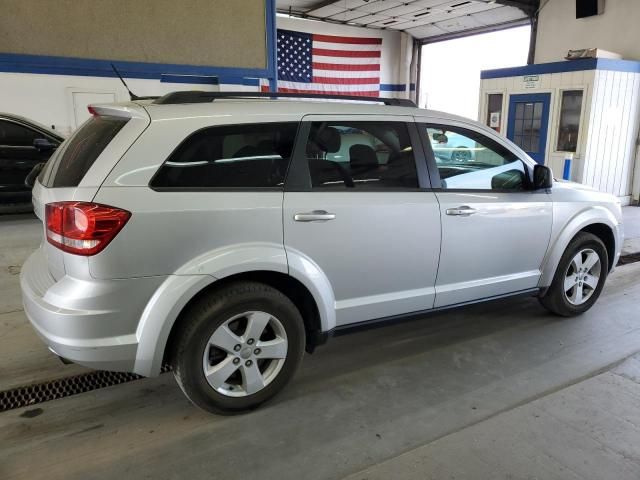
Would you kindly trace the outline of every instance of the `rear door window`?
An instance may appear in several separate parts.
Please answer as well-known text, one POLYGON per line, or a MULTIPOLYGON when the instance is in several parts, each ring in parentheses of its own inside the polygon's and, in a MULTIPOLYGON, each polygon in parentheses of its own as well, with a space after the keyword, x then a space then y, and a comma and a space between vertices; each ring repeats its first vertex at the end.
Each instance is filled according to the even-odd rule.
POLYGON ((101 116, 94 116, 85 123, 68 141, 64 143, 61 150, 40 177, 44 186, 52 188, 76 187, 102 152, 129 120, 128 118, 101 116))
POLYGON ((158 189, 199 189, 222 188, 282 188, 292 152, 298 126, 297 122, 281 123, 249 124, 209 127, 196 132, 182 142, 164 163, 151 181, 151 187, 158 189))
POLYGON ((407 125, 401 122, 350 121, 344 122, 313 122, 306 146, 306 153, 312 189, 359 190, 393 190, 416 189, 419 185, 414 154, 407 125))

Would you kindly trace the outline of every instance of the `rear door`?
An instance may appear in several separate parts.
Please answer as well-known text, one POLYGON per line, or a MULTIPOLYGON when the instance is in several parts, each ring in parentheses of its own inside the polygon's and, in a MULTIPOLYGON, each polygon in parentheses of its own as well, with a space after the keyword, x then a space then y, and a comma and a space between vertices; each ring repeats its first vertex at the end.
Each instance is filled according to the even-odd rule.
POLYGON ((312 115, 304 117, 300 137, 302 148, 298 148, 285 187, 284 210, 284 236, 286 252, 305 256, 326 274, 334 290, 337 326, 432 308, 440 245, 440 225, 438 204, 435 195, 431 192, 422 149, 411 117, 400 116, 341 116, 312 115))
POLYGON ((470 124, 428 123, 418 125, 427 149, 432 148, 433 154, 428 154, 432 183, 438 187, 435 191, 441 208, 442 246, 437 282, 435 307, 439 307, 483 299, 536 288, 541 272, 541 265, 549 243, 552 224, 552 204, 550 194, 545 190, 534 191, 530 187, 530 166, 499 141, 498 137, 483 132, 470 124), (461 149, 465 155, 459 155, 453 150, 461 149), (465 147, 450 147, 458 144, 465 147))

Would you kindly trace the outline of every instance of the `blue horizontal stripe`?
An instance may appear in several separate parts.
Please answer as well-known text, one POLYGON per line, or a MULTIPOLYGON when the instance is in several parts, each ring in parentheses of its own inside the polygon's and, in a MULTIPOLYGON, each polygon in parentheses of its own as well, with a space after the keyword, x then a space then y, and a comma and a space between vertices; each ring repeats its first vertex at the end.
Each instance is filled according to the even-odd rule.
POLYGON ((380 90, 383 91, 406 91, 406 85, 404 84, 380 84, 380 90))
MULTIPOLYGON (((134 78, 162 80, 162 76, 173 76, 176 80, 182 76, 194 76, 204 78, 216 77, 220 83, 243 83, 244 77, 263 78, 270 78, 268 69, 238 68, 139 62, 103 60, 53 56, 0 53, 0 72, 45 74, 108 77, 116 77, 111 66, 112 62, 124 78, 134 78)), ((180 83, 195 83, 184 77, 180 83)))
POLYGON ((560 73, 590 70, 605 70, 640 73, 640 62, 626 60, 604 59, 596 59, 589 58, 585 59, 529 65, 518 67, 487 70, 481 71, 481 79, 503 78, 527 75, 560 73))
POLYGON ((175 83, 198 84, 202 84, 219 85, 219 80, 217 76, 209 76, 187 75, 162 74, 160 80, 163 83, 175 83))

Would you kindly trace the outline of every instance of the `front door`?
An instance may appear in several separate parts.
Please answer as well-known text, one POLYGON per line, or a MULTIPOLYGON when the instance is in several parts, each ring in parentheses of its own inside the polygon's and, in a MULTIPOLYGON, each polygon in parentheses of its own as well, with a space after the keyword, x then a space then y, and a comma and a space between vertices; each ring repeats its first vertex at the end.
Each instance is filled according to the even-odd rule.
POLYGON ((329 280, 334 294, 337 326, 432 308, 440 247, 440 223, 438 202, 434 193, 420 189, 427 186, 426 165, 412 119, 399 116, 330 116, 314 115, 305 117, 300 135, 305 146, 295 157, 287 179, 284 198, 284 243, 288 255, 303 256, 310 265, 315 264, 329 280))
POLYGON ((531 190, 529 179, 530 169, 516 154, 493 138, 476 130, 469 124, 420 124, 426 148, 433 150, 433 156, 429 158, 432 182, 440 187, 436 194, 441 208, 442 244, 436 287, 436 308, 494 297, 536 288, 541 272, 541 265, 549 244, 552 222, 552 205, 550 195, 544 190, 531 190), (467 156, 455 155, 459 151, 470 152, 467 156))
POLYGON ((544 164, 547 139, 550 98, 550 93, 510 95, 508 120, 507 137, 521 148, 539 164, 544 164))

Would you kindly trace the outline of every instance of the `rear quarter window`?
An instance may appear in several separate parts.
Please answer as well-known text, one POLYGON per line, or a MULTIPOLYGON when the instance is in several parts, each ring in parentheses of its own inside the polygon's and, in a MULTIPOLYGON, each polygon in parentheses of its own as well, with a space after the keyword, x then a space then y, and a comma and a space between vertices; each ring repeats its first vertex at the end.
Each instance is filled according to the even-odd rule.
POLYGON ((61 150, 54 156, 40 178, 43 186, 51 188, 76 187, 102 152, 129 120, 127 118, 104 116, 95 116, 90 119, 66 142, 61 146, 61 150))
POLYGON ((198 131, 185 139, 167 159, 151 181, 150 186, 156 189, 204 189, 227 188, 282 188, 292 153, 298 126, 297 122, 249 124, 209 127, 198 131))

